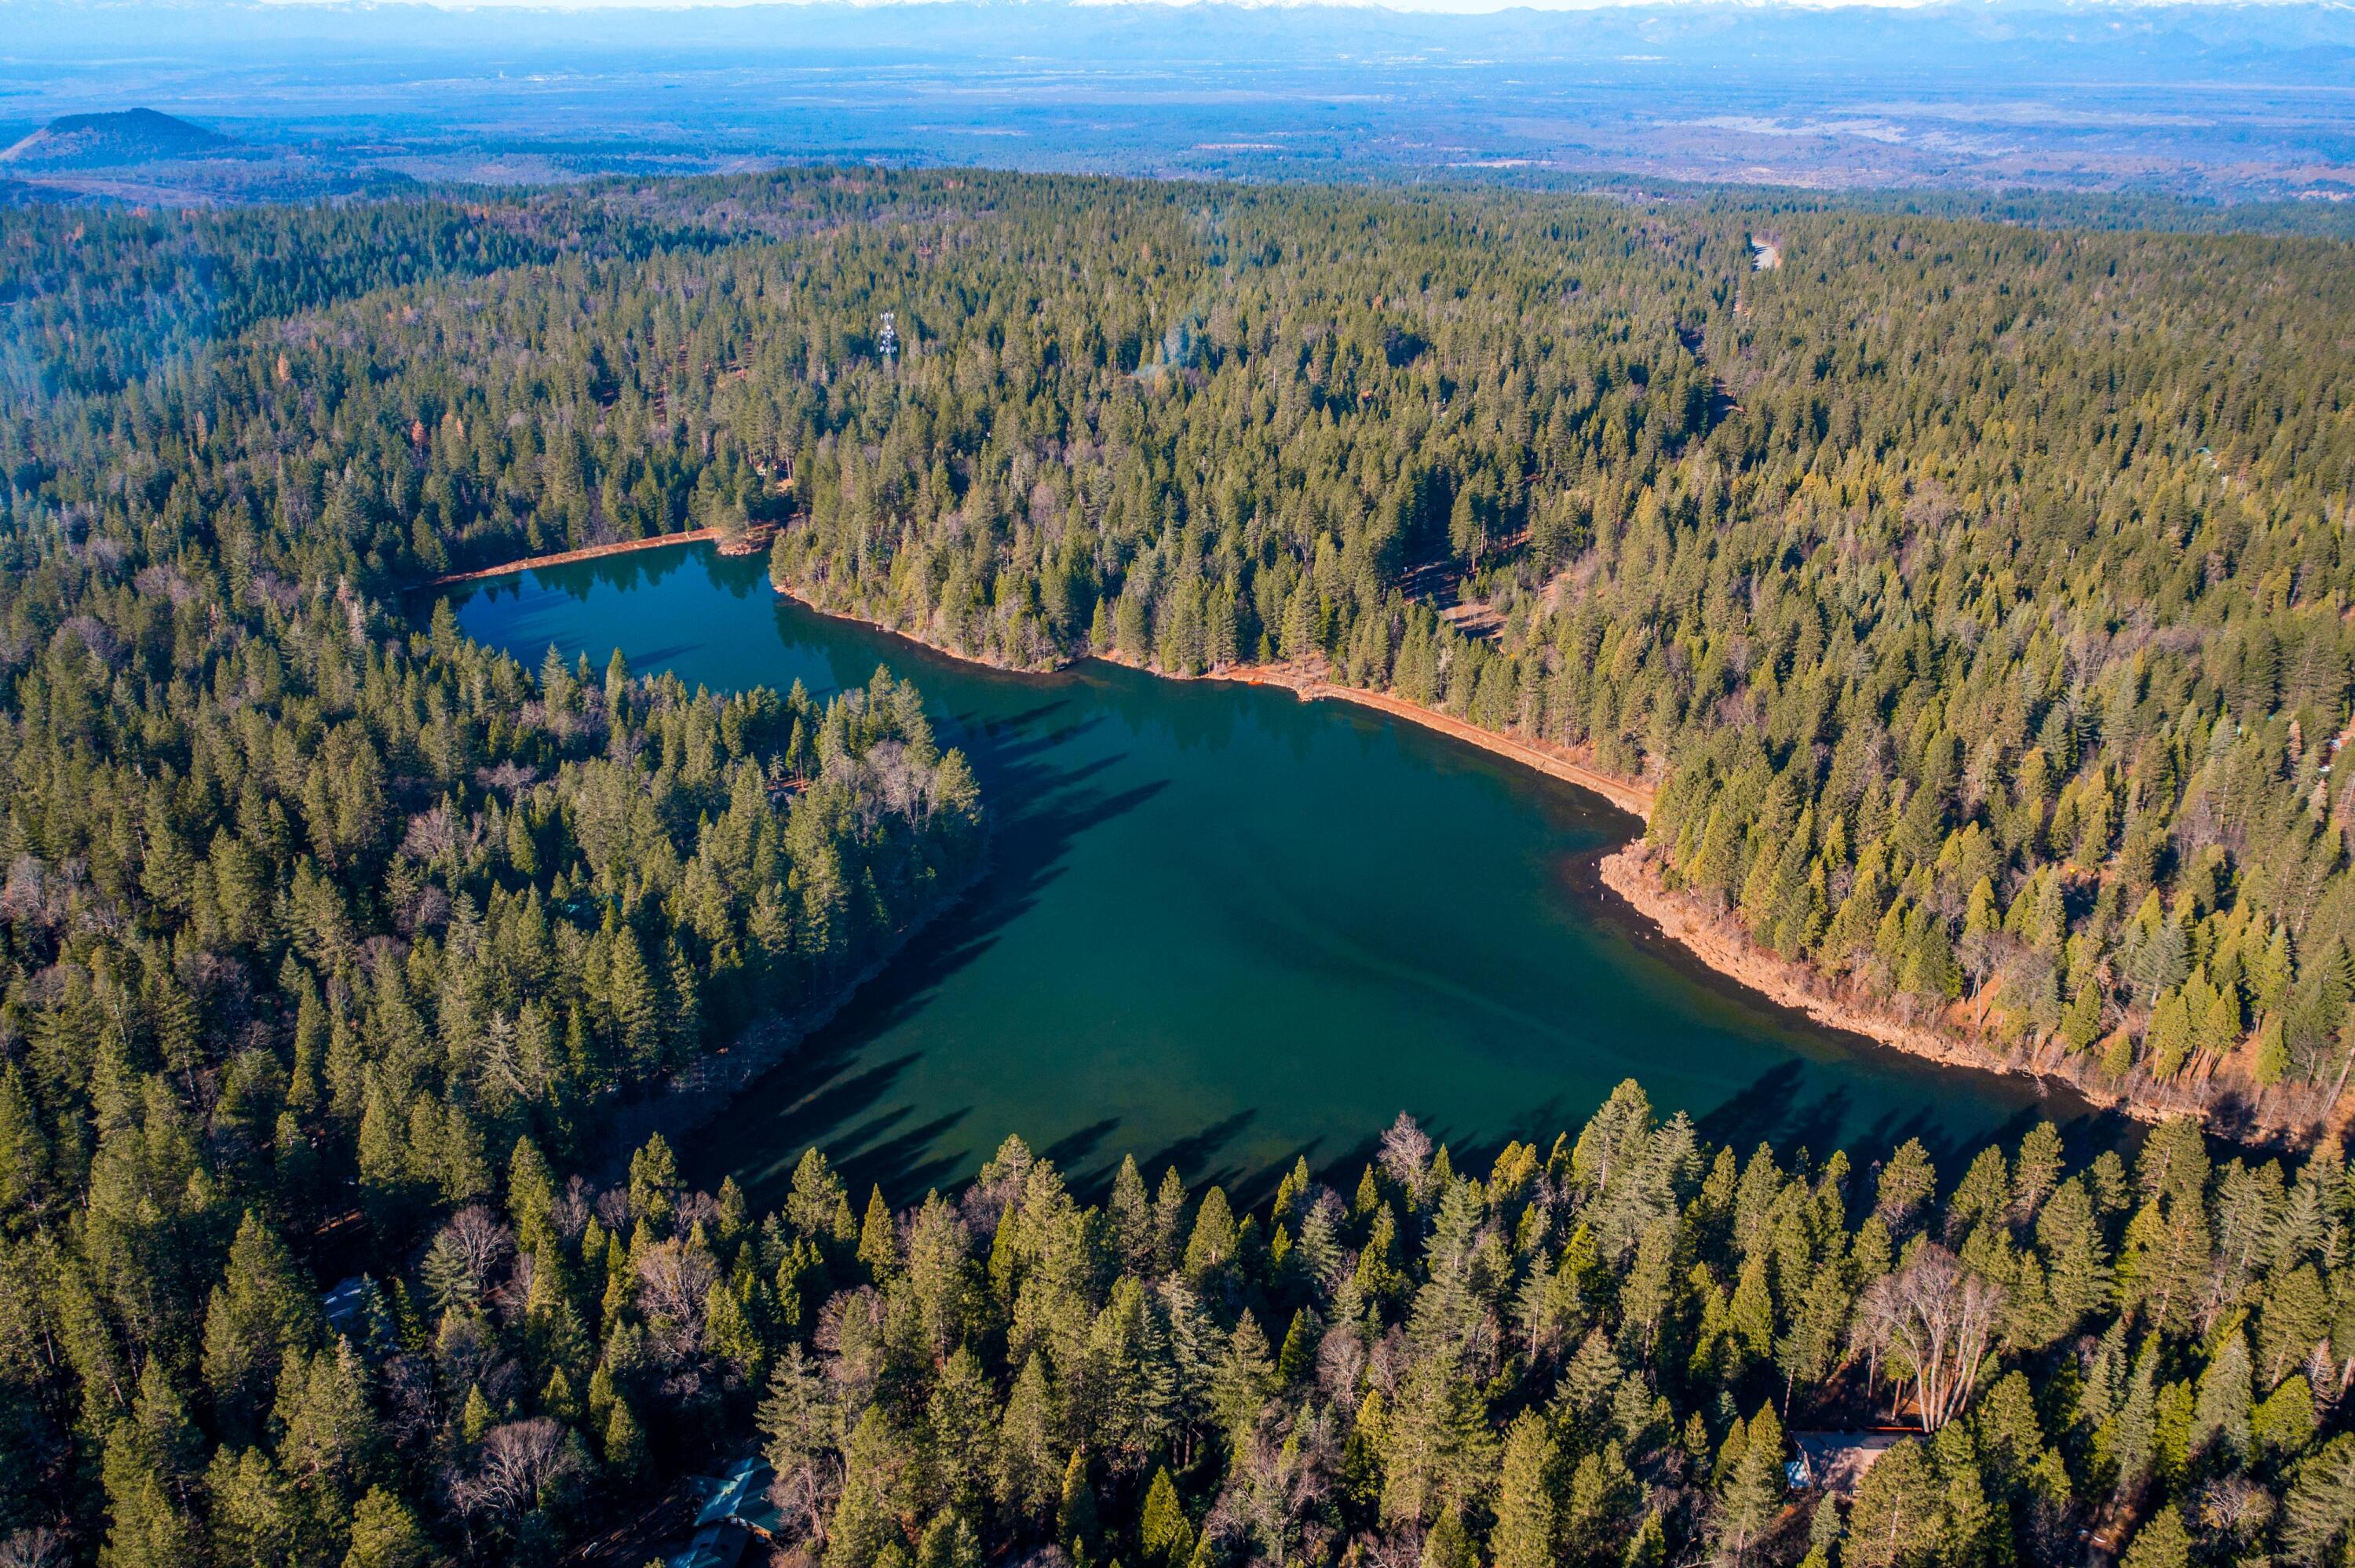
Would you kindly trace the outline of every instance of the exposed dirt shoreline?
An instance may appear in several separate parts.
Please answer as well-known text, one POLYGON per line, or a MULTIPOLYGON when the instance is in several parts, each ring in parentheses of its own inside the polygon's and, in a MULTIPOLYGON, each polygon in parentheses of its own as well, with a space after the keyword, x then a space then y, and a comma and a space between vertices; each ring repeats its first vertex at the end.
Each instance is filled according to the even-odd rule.
POLYGON ((531 569, 558 567, 658 548, 708 542, 719 543, 721 555, 752 555, 764 546, 773 528, 768 524, 757 524, 730 538, 715 528, 707 527, 611 543, 507 561, 492 566, 442 575, 414 585, 412 592, 495 578, 531 569))
MULTIPOLYGON (((2000 1057, 1963 1036, 1897 1016, 1888 1009, 1831 994, 1813 970, 1759 948, 1730 920, 1715 919, 1670 891, 1662 879, 1660 859, 1639 832, 1598 863, 1598 882, 1708 969, 1780 1006, 1802 1012, 1821 1025, 1868 1039, 1884 1048, 1947 1066, 2052 1081, 2095 1107, 2153 1122, 2200 1110, 2190 1099, 2153 1104, 2127 1097, 2061 1062, 2000 1057)), ((1652 784, 1600 772, 1567 747, 1487 730, 1395 694, 1337 685, 1310 672, 1280 666, 1242 666, 1199 679, 1225 679, 1289 688, 1305 700, 1329 698, 1377 709, 1584 789, 1648 824, 1656 792, 1652 784)))
POLYGON ((1441 712, 1389 693, 1339 685, 1306 671, 1286 665, 1240 666, 1192 679, 1219 680, 1284 687, 1304 700, 1336 700, 1378 710, 1514 761, 1600 796, 1624 811, 1647 822, 1655 796, 1652 785, 1601 772, 1571 748, 1480 728, 1441 712))
MULTIPOLYGON (((2160 1095, 2124 1094, 2100 1074, 2092 1054, 2073 1055, 2054 1043, 2029 1055, 1992 1050, 1966 1033, 1901 1015, 1886 1005, 1837 994, 1813 969, 1759 948, 1732 920, 1710 915, 1665 885, 1657 854, 1639 833, 1599 862, 1599 883, 1705 967, 1781 1007, 1802 1012, 1819 1024, 1939 1065, 2013 1075, 2052 1086, 2093 1107, 2151 1124, 2184 1115, 2208 1120, 2205 1084, 2160 1095)), ((1602 772, 1572 748, 1484 729, 1401 696, 1335 683, 1320 671, 1287 664, 1244 664, 1192 676, 1171 675, 1117 654, 1098 658, 1164 678, 1283 687, 1302 699, 1343 701, 1389 714, 1585 789, 1647 824, 1656 793, 1653 784, 1602 772)), ((867 616, 834 609, 773 582, 776 591, 820 615, 879 630, 958 662, 1019 673, 1050 673, 1079 661, 1033 670, 965 654, 867 616)), ((2243 1140, 2308 1142, 2317 1131, 2310 1118, 2268 1115, 2263 1108, 2247 1112, 2231 1135, 2243 1140)))
MULTIPOLYGON (((1166 679, 1282 687, 1303 700, 1335 700, 1382 711, 1584 789, 1640 820, 1648 821, 1655 791, 1650 782, 1625 779, 1593 768, 1589 759, 1569 747, 1484 729, 1395 694, 1332 683, 1320 672, 1294 663, 1239 664, 1195 675, 1176 675, 1114 653, 1088 656, 1166 679)), ((871 618, 835 609, 773 582, 776 592, 818 615, 876 630, 919 645, 933 654, 973 666, 1018 673, 1050 673, 1082 661, 1072 660, 1044 667, 1018 666, 948 649, 926 638, 871 618)))
POLYGON ((663 547, 719 540, 720 536, 717 529, 704 528, 623 541, 513 560, 488 567, 439 576, 416 585, 417 591, 493 578, 538 568, 556 567, 663 547))
POLYGON ((2135 1099, 2070 1068, 2065 1060, 1998 1056, 1966 1038, 1895 1016, 1888 1009, 1837 995, 1814 971, 1758 948, 1729 918, 1714 917, 1664 885, 1657 853, 1639 840, 1601 858, 1598 881, 1707 967, 1781 1006, 1805 1013, 1819 1024, 1868 1038, 1883 1047, 1947 1066, 2022 1076, 2056 1086, 2095 1107, 2153 1123, 2183 1114, 2200 1115, 2200 1107, 2191 1101, 2156 1103, 2135 1099))

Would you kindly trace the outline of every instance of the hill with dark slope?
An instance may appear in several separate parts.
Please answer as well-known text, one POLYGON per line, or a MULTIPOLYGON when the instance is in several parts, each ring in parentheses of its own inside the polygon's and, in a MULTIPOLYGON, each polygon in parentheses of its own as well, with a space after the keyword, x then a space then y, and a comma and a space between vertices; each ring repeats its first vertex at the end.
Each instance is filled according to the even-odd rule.
POLYGON ((124 111, 61 116, 0 152, 0 163, 19 169, 62 169, 136 164, 200 155, 234 145, 232 139, 178 118, 143 107, 124 111))

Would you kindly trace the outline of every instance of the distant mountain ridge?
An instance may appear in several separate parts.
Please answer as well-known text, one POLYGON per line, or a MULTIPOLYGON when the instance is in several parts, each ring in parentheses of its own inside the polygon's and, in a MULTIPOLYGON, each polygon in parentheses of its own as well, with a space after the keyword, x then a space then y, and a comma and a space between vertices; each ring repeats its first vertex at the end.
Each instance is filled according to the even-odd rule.
POLYGON ((60 169, 126 164, 197 155, 231 146, 231 139, 184 120, 145 107, 119 111, 74 114, 59 117, 0 153, 0 163, 17 169, 60 169))
POLYGON ((1497 5, 1490 0, 510 0, 474 5, 442 0, 11 0, 19 46, 138 42, 176 51, 196 43, 219 48, 228 23, 241 44, 308 42, 421 51, 514 45, 571 53, 613 47, 680 54, 699 48, 974 50, 991 58, 1052 46, 1092 52, 1144 46, 1181 50, 1279 39, 1318 54, 1405 48, 1459 53, 1499 47, 1539 49, 1547 58, 1604 58, 1645 40, 1735 59, 1801 58, 1822 48, 1913 48, 1944 67, 1943 47, 2016 48, 2030 54, 2141 55, 2154 42, 2184 58, 2288 56, 2355 43, 2355 5, 2346 0, 1571 0, 1536 5, 1497 5))
POLYGON ((109 59, 133 38, 145 58, 216 61, 231 37, 241 52, 269 49, 274 64, 343 68, 357 48, 377 60, 467 58, 470 70, 599 69, 617 54, 639 64, 741 63, 826 55, 953 62, 1050 58, 1066 65, 1301 67, 1544 62, 1609 75, 1657 65, 1751 79, 1770 76, 1847 79, 1860 71, 1945 82, 1959 72, 1987 80, 2310 82, 2336 87, 2355 77, 2355 6, 2337 0, 1577 0, 1560 6, 1476 9, 1485 0, 1427 0, 1450 11, 1359 0, 758 0, 713 4, 427 4, 413 0, 260 4, 243 0, 9 0, 19 62, 109 59))
POLYGON ((26 184, 133 204, 315 197, 400 182, 509 184, 735 170, 800 162, 968 164, 1252 181, 1403 177, 1551 182, 1604 176, 1794 189, 2136 192, 2177 199, 2305 203, 2331 220, 2297 217, 2293 228, 2355 229, 2355 4, 2308 0, 1565 0, 1562 7, 1446 12, 1481 0, 627 0, 432 5, 409 0, 0 0, 11 24, 0 86, 16 123, 140 101, 237 129, 227 147, 142 118, 58 121, 0 165, 26 184))

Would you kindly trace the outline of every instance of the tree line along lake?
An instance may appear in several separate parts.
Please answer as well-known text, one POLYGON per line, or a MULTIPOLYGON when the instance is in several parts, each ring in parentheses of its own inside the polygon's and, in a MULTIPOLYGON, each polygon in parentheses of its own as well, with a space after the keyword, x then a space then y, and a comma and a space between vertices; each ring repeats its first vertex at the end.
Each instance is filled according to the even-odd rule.
POLYGON ((707 1188, 733 1172, 759 1208, 779 1202, 803 1150, 824 1147, 854 1184, 903 1195, 964 1179, 1011 1133, 1084 1181, 1134 1152, 1150 1179, 1173 1162, 1188 1181, 1257 1193, 1295 1160, 1351 1181, 1380 1131, 1403 1109, 1479 1168, 1505 1142, 1577 1128, 1623 1078, 1638 1078, 1663 1110, 1687 1110, 1713 1141, 1876 1157, 1909 1136, 1923 1139, 1941 1165, 2050 1118, 2083 1143, 2118 1136, 2114 1120, 2026 1078, 1939 1066, 1817 1025, 1702 969, 1595 882, 1594 861, 1640 827, 1600 798, 1386 714, 1228 682, 1178 682, 1094 661, 1044 677, 981 668, 776 596, 760 558, 722 559, 708 543, 531 571, 448 590, 462 628, 535 667, 549 645, 600 667, 617 646, 638 675, 666 669, 715 690, 803 683, 815 695, 865 683, 879 663, 920 686, 942 742, 969 754, 994 820, 992 866, 979 885, 681 1152, 687 1177, 707 1188))

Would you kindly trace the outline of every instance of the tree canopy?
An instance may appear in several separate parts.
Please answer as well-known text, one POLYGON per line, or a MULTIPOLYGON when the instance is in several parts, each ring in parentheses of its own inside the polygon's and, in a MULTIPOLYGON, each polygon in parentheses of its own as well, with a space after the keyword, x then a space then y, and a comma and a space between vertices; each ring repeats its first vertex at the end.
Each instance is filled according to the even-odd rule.
POLYGON ((1508 1149, 1476 1179, 1406 1123, 1363 1173, 1294 1171, 1265 1195, 1189 1191, 1181 1172, 1059 1173, 1014 1142, 955 1194, 854 1193, 814 1150, 779 1214, 688 1192, 659 1139, 600 1184, 613 1118, 762 1017, 819 1005, 972 874, 983 848, 977 786, 906 685, 716 694, 554 652, 535 669, 475 645, 404 588, 519 554, 771 524, 778 584, 970 656, 1031 669, 1096 652, 1181 675, 1276 661, 1564 747, 1658 789, 1650 833, 1673 885, 1863 999, 2152 1095, 2239 1096, 2295 1120, 2328 1104, 2355 1059, 2349 514, 2355 268, 2328 241, 2017 228, 1918 216, 1475 190, 1267 189, 972 173, 808 172, 182 216, 24 208, 0 223, 0 1551, 134 1564, 545 1561, 693 1464, 762 1435, 790 1527, 833 1567, 975 1563, 1011 1545, 1135 1565, 1319 1561, 2014 1563, 2099 1530, 2135 1563, 2338 1560, 2355 1520, 2347 1171, 2329 1142, 2299 1163, 2213 1158, 2187 1122, 2089 1162, 2041 1128, 1941 1179, 1916 1145, 1864 1172, 1796 1150, 1713 1151, 1625 1088, 1574 1138, 1508 1149), (1795 1510, 1783 1468, 1794 1426, 1876 1409, 1916 1426, 1846 1506, 1795 1510))

